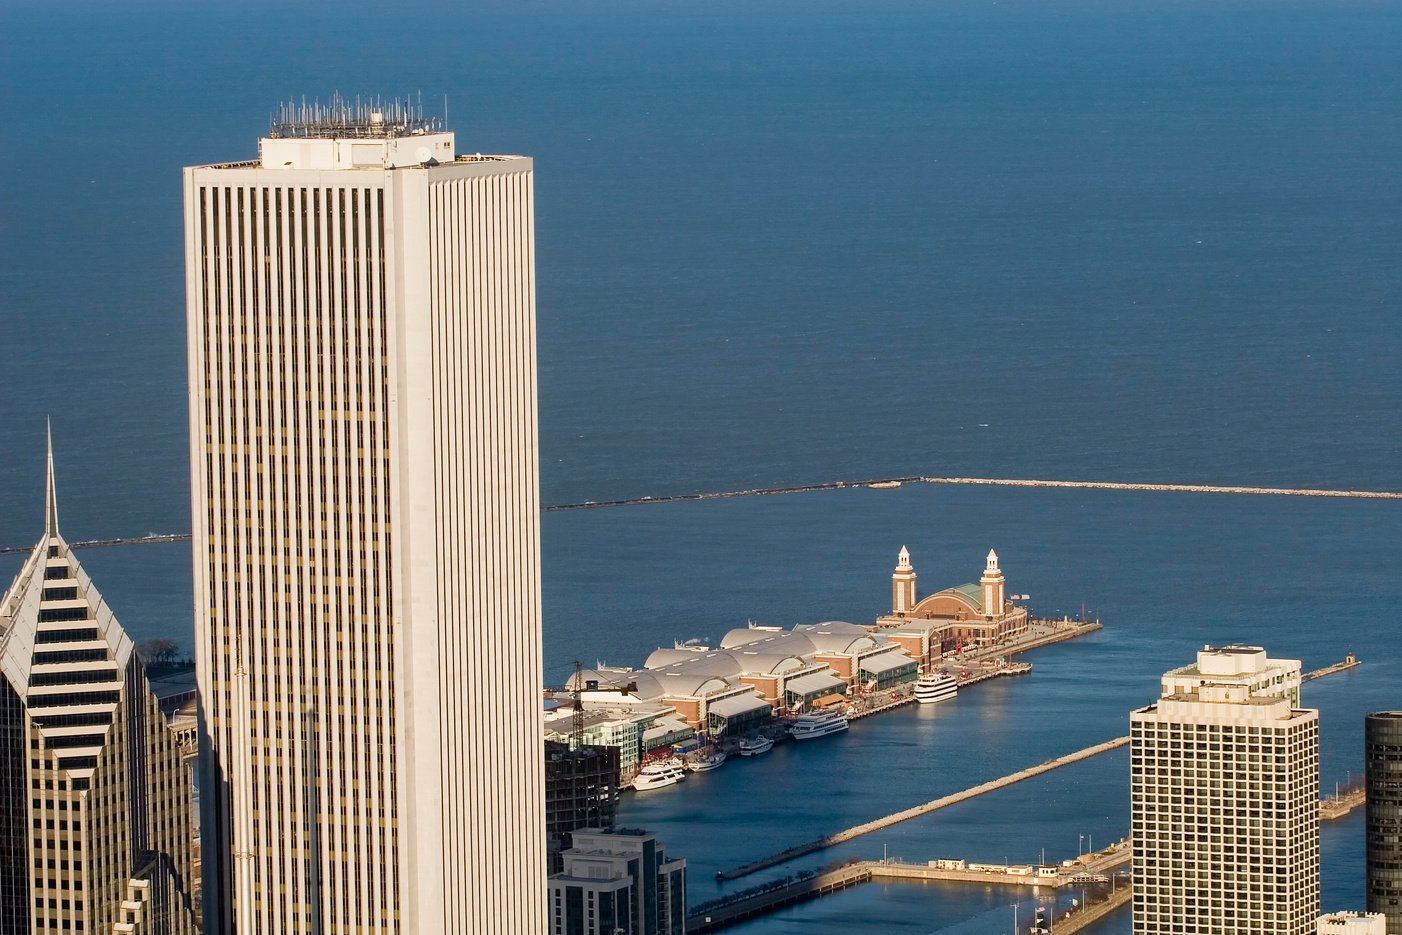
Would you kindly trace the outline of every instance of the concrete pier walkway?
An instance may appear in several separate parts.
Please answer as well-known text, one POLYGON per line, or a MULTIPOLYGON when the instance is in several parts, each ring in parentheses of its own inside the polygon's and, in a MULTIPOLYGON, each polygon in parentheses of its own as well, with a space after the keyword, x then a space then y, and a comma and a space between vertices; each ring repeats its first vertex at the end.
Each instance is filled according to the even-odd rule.
POLYGON ((824 837, 788 848, 780 852, 717 875, 718 879, 731 880, 817 852, 910 819, 926 815, 938 810, 1042 774, 1128 744, 1130 737, 1124 736, 1046 761, 1000 778, 867 822, 849 828, 824 837))

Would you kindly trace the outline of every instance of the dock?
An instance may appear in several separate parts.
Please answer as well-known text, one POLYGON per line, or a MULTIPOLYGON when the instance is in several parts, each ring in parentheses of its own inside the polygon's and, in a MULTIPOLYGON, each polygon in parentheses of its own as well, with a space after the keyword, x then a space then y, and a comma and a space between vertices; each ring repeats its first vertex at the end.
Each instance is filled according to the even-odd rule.
MULTIPOLYGON (((1040 888, 1055 888, 1079 885, 1111 884, 1111 894, 1118 906, 1128 899, 1129 886, 1113 887, 1113 871, 1132 860, 1132 848, 1126 839, 1105 849, 1056 866, 1036 867, 1029 865, 985 865, 959 860, 941 860, 920 864, 891 860, 866 861, 855 859, 697 906, 688 914, 687 931, 693 934, 714 932, 786 907, 872 881, 919 883, 938 882, 1040 888)), ((1058 921, 1059 932, 1071 932, 1113 910, 1094 911, 1104 903, 1095 903, 1058 921), (1082 915, 1084 920, 1072 925, 1082 915)))
POLYGON ((1322 800, 1320 804, 1320 820, 1325 821, 1338 819, 1346 816, 1352 811, 1366 803, 1366 789, 1361 785, 1357 788, 1347 790, 1338 795, 1322 800))
POLYGON ((1128 744, 1130 737, 1124 736, 1071 753, 1057 757, 997 779, 828 835, 818 839, 800 844, 734 869, 717 873, 718 880, 733 880, 855 839, 862 836, 1005 787, 1128 744))
POLYGON ((1302 683, 1325 677, 1353 669, 1359 666, 1361 662, 1353 653, 1349 653, 1343 661, 1306 673, 1301 678, 1302 683))
MULTIPOLYGON (((1130 739, 1127 735, 1058 757, 1008 775, 835 833, 815 840, 795 845, 777 853, 717 874, 717 879, 723 881, 732 880, 815 853, 862 836, 1005 787, 1128 744, 1130 739)), ((1344 661, 1310 672, 1305 679, 1315 679, 1350 670, 1361 663, 1352 653, 1344 661)))

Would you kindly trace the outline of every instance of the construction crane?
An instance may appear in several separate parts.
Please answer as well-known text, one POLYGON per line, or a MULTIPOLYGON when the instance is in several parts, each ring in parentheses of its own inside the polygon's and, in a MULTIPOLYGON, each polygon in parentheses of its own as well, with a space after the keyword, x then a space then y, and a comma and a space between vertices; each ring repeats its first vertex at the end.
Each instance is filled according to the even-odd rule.
POLYGON ((554 694, 569 694, 571 698, 572 718, 570 738, 570 749, 579 749, 583 744, 584 722, 584 711, 583 696, 584 692, 613 692, 621 694, 632 694, 637 692, 637 681, 631 681, 624 685, 602 684, 596 679, 583 680, 583 671, 581 662, 575 659, 574 666, 575 672, 571 684, 563 687, 547 689, 554 694))

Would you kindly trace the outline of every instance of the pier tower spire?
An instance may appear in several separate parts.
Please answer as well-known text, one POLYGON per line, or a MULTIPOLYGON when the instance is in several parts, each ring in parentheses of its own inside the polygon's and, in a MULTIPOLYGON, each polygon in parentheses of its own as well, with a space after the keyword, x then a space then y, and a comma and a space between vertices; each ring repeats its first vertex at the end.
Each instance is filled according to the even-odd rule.
POLYGON ((908 549, 903 546, 899 553, 897 566, 893 575, 893 614, 906 614, 912 611, 916 603, 916 574, 911 564, 908 549))
POLYGON ((986 568, 980 581, 982 593, 983 612, 985 617, 999 617, 1003 615, 1005 603, 1005 579, 1000 568, 996 551, 990 549, 987 558, 986 568))

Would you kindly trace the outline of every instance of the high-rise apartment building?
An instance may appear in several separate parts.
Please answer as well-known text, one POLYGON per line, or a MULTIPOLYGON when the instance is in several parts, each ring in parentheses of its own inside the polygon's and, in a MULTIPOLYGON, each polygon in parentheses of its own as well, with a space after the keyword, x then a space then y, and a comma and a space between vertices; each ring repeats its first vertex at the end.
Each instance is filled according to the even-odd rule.
POLYGON ((1293 706, 1291 672, 1298 673, 1298 660, 1270 660, 1261 648, 1234 646, 1200 651, 1190 679, 1185 668, 1166 673, 1159 702, 1131 713, 1131 809, 1134 856, 1134 935, 1310 935, 1319 916, 1318 769, 1318 712, 1293 706))
POLYGON ((1366 907, 1369 912, 1384 914, 1389 935, 1402 934, 1402 711, 1383 711, 1367 714, 1365 722, 1366 866, 1366 907))
POLYGON ((207 746, 203 789, 207 912, 220 933, 514 933, 546 930, 542 758, 532 161, 522 156, 459 155, 453 138, 405 104, 350 106, 338 101, 328 106, 283 108, 254 160, 185 169, 185 201, 197 659, 207 746))
POLYGON ((162 713, 133 644, 59 532, 51 451, 44 533, 0 603, 0 863, 0 930, 10 935, 67 932, 191 935, 199 929, 193 874, 192 778, 186 743, 162 713))

